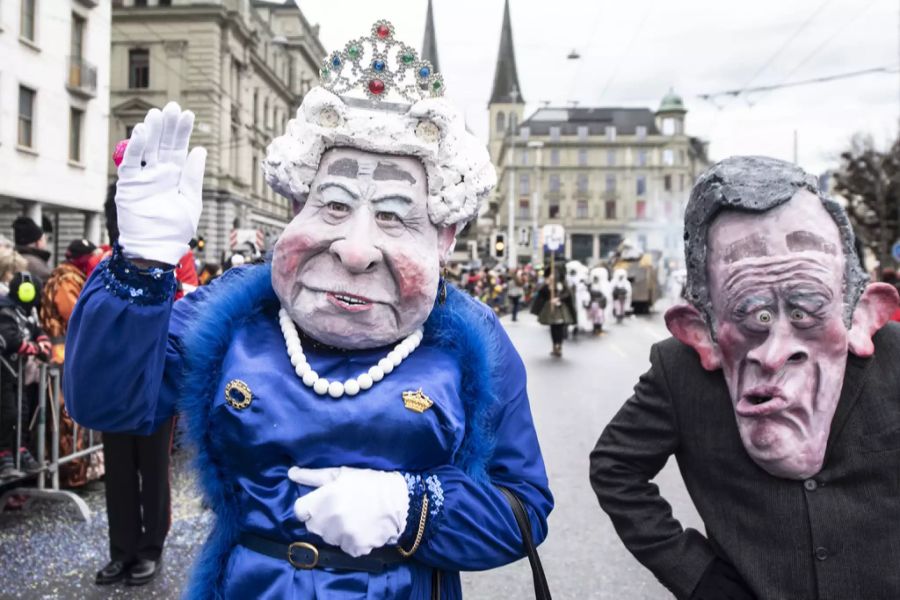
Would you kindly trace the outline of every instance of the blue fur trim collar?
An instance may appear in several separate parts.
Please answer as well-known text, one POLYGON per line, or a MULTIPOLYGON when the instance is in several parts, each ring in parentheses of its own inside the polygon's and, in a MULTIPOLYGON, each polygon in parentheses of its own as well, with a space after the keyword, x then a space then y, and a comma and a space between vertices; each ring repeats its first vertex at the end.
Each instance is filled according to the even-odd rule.
MULTIPOLYGON (((209 413, 221 374, 221 366, 236 329, 246 318, 264 310, 274 310, 279 304, 271 284, 271 268, 269 263, 232 269, 216 283, 208 298, 193 311, 190 325, 182 339, 185 374, 179 402, 187 437, 196 449, 195 463, 201 487, 216 516, 214 527, 195 563, 191 579, 182 597, 189 599, 220 600, 222 587, 228 556, 238 537, 236 495, 227 468, 216 459, 221 453, 209 426, 209 413)), ((441 346, 457 356, 462 375, 461 393, 466 415, 466 434, 454 463, 476 481, 489 483, 487 467, 494 450, 494 434, 490 419, 497 402, 494 380, 496 370, 490 361, 490 356, 497 356, 497 340, 492 331, 495 318, 488 308, 453 287, 448 287, 446 302, 435 306, 425 325, 425 342, 441 346)))

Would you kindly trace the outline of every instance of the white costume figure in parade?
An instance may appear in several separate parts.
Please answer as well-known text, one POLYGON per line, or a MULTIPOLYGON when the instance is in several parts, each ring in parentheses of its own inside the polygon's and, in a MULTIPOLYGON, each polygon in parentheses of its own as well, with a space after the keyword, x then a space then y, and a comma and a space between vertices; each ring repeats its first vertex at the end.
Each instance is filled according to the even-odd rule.
POLYGON ((589 287, 591 298, 591 305, 589 311, 595 332, 601 330, 603 325, 612 317, 612 290, 609 278, 608 270, 604 267, 595 267, 588 272, 590 280, 589 287))
POLYGON ((462 116, 443 98, 443 79, 408 46, 395 39, 392 24, 379 20, 366 38, 355 39, 328 57, 321 70, 321 86, 309 91, 286 132, 271 143, 263 167, 268 185, 293 202, 295 216, 280 237, 270 262, 235 268, 172 307, 172 266, 186 249, 200 218, 204 150, 187 151, 194 115, 171 102, 135 128, 120 168, 117 196, 121 244, 88 282, 71 321, 65 396, 71 415, 82 424, 105 431, 147 432, 173 413, 182 413, 188 439, 196 447, 200 481, 217 519, 196 565, 187 596, 194 598, 403 598, 461 598, 458 570, 493 568, 525 554, 514 515, 499 486, 512 490, 525 504, 536 542, 544 539, 552 501, 528 405, 523 365, 491 310, 447 285, 439 276, 461 226, 477 216, 479 204, 496 181, 486 150, 466 129, 462 116))
POLYGON ((567 284, 572 292, 575 309, 576 329, 582 332, 591 332, 593 328, 588 312, 590 305, 590 292, 587 285, 588 271, 587 267, 579 261, 572 261, 566 262, 567 280, 567 284))
POLYGON ((621 305, 622 317, 631 310, 632 290, 631 282, 627 279, 627 272, 623 269, 616 269, 613 273, 613 277, 611 282, 613 310, 614 314, 620 301, 621 305))

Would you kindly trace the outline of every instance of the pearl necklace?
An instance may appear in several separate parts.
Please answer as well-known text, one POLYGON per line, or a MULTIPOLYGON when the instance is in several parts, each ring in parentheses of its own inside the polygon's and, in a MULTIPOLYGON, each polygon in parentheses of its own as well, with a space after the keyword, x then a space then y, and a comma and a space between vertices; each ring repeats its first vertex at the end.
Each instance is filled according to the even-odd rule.
POLYGON ((333 381, 320 377, 307 362, 295 324, 283 307, 279 312, 280 325, 285 341, 288 355, 297 375, 306 386, 310 387, 319 395, 327 394, 336 399, 345 395, 354 396, 362 390, 367 390, 390 373, 419 346, 424 334, 423 329, 419 328, 400 342, 383 358, 365 372, 355 378, 346 380, 345 382, 333 381))

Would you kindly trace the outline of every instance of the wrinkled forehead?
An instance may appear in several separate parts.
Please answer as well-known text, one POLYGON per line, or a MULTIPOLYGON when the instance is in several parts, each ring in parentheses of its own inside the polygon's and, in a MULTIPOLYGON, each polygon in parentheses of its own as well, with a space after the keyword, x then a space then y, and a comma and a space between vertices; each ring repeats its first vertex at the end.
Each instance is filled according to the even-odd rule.
POLYGON ((329 150, 322 156, 318 172, 319 178, 339 177, 343 178, 397 183, 413 187, 417 187, 424 183, 426 174, 424 167, 420 160, 411 156, 398 156, 368 152, 351 148, 334 148, 329 150))
POLYGON ((775 260, 786 258, 802 253, 822 259, 833 257, 842 262, 842 244, 839 231, 836 224, 817 196, 803 189, 785 204, 763 213, 727 211, 716 217, 709 229, 707 240, 709 245, 708 268, 736 265, 748 260, 756 263, 767 258, 775 260))

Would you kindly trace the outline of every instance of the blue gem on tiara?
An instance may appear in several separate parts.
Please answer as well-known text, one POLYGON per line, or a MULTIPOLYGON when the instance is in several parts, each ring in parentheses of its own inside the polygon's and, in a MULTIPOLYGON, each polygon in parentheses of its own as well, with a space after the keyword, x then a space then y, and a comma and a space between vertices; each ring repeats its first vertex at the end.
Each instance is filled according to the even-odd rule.
POLYGON ((385 20, 379 20, 372 27, 368 36, 349 40, 342 49, 327 55, 320 71, 320 86, 339 96, 366 97, 372 101, 385 101, 396 102, 401 97, 403 101, 414 103, 424 99, 444 96, 444 83, 440 74, 435 71, 433 65, 419 56, 415 49, 395 38, 393 25, 385 20))

